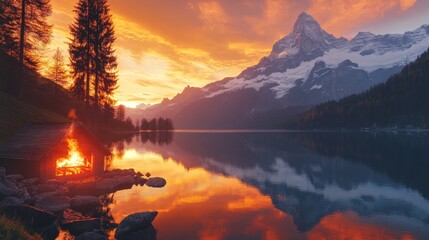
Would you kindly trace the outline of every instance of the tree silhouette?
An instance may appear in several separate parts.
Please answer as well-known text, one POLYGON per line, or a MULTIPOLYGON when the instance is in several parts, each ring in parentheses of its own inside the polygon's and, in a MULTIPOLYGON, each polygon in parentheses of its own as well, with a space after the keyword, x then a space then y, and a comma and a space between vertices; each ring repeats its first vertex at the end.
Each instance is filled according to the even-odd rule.
POLYGON ((125 120, 125 106, 121 104, 121 105, 118 106, 116 112, 116 119, 117 119, 122 122, 125 120))
POLYGON ((14 57, 18 60, 19 36, 15 31, 19 28, 18 24, 20 20, 19 15, 19 8, 15 0, 1 0, 0 3, 0 50, 9 55, 14 57))
POLYGON ((52 12, 51 6, 49 0, 0 0, 0 48, 2 51, 18 60, 20 67, 16 85, 17 85, 17 94, 21 99, 23 96, 23 72, 25 67, 36 70, 38 65, 40 53, 37 52, 50 41, 51 33, 51 26, 47 21, 52 12))
POLYGON ((94 57, 91 64, 93 68, 94 82, 94 93, 95 117, 95 123, 97 123, 98 113, 100 106, 113 106, 114 102, 112 97, 113 93, 117 88, 117 59, 113 47, 114 42, 116 39, 114 33, 114 29, 109 7, 107 4, 107 0, 95 0, 94 3, 94 11, 93 11, 95 23, 92 35, 92 40, 94 55, 94 57))
POLYGON ((113 45, 115 40, 112 18, 109 7, 106 0, 80 0, 75 7, 75 12, 77 15, 74 22, 70 27, 72 38, 69 44, 69 51, 73 77, 74 81, 72 89, 75 96, 79 99, 85 101, 88 112, 92 103, 95 111, 93 120, 96 125, 99 111, 104 109, 110 111, 114 103, 112 96, 114 91, 117 87, 117 59, 114 53, 113 45), (89 96, 92 92, 93 96, 89 96))
POLYGON ((23 76, 24 66, 37 68, 38 58, 35 54, 36 50, 40 49, 40 45, 46 45, 50 40, 52 26, 47 22, 47 18, 51 15, 52 11, 50 0, 21 0, 20 38, 19 45, 19 60, 21 69, 19 89, 21 99, 23 96, 23 76))
POLYGON ((58 47, 53 57, 53 61, 51 67, 49 68, 48 77, 53 81, 59 85, 64 87, 68 82, 67 80, 68 76, 67 75, 67 71, 65 67, 64 58, 59 48, 58 47))
POLYGON ((168 118, 166 119, 165 120, 165 130, 173 130, 174 128, 172 119, 168 118))
POLYGON ((143 120, 142 118, 141 125, 141 130, 149 130, 150 128, 148 120, 144 118, 143 120))
POLYGON ((149 123, 149 130, 156 131, 158 128, 157 124, 157 120, 156 119, 152 119, 149 123))
POLYGON ((90 23, 89 14, 88 1, 84 1, 80 0, 75 7, 74 11, 77 15, 74 23, 70 26, 70 30, 72 37, 71 41, 69 44, 69 50, 71 71, 74 82, 71 89, 74 95, 80 100, 85 101, 87 112, 89 108, 90 76, 90 38, 89 34, 90 30, 89 27, 90 23))
POLYGON ((164 131, 168 130, 172 130, 174 129, 172 120, 168 118, 164 118, 160 117, 159 119, 158 117, 157 124, 157 130, 161 130, 164 131))
POLYGON ((128 118, 125 120, 125 125, 126 129, 133 130, 135 129, 135 125, 134 127, 133 122, 131 118, 130 117, 126 117, 128 118))

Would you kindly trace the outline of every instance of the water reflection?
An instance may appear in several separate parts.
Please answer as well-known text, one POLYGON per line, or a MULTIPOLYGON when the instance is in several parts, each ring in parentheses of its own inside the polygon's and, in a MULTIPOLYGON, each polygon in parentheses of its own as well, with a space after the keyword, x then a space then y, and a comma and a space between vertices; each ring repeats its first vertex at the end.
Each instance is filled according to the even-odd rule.
POLYGON ((158 231, 159 239, 177 239, 177 235, 182 239, 222 239, 226 238, 235 239, 264 239, 268 236, 279 236, 289 234, 296 237, 302 235, 293 228, 292 218, 273 207, 270 197, 262 195, 256 188, 244 184, 236 178, 211 173, 203 168, 186 169, 184 166, 170 158, 164 159, 161 155, 151 152, 140 153, 133 149, 126 151, 123 160, 115 162, 115 167, 125 168, 132 165, 137 169, 143 171, 149 170, 152 174, 167 176, 168 184, 163 189, 134 188, 130 190, 116 192, 115 197, 115 203, 112 207, 112 213, 116 221, 121 221, 129 212, 158 210, 160 212, 154 224, 158 231), (286 229, 283 223, 288 223, 286 229))
POLYGON ((152 210, 160 211, 155 224, 160 239, 175 239, 179 236, 184 239, 343 239, 368 239, 429 238, 429 203, 427 199, 428 187, 424 179, 429 155, 428 136, 420 134, 416 136, 387 134, 325 133, 176 133, 170 145, 159 145, 154 142, 134 139, 125 149, 123 157, 115 159, 112 164, 119 168, 132 168, 165 177, 169 183, 164 189, 135 188, 115 193, 115 202, 110 208, 116 222, 134 211, 152 210))
POLYGON ((153 144, 157 144, 161 146, 170 144, 173 140, 173 132, 171 131, 145 131, 140 133, 140 138, 142 143, 147 143, 148 141, 153 144))

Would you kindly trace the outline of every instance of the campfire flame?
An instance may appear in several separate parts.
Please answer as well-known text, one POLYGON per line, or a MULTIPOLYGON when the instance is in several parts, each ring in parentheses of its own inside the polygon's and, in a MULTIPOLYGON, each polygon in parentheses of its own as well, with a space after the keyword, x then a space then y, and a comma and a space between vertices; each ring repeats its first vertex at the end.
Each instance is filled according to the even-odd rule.
POLYGON ((78 145, 77 139, 72 138, 68 138, 67 141, 69 150, 67 158, 61 158, 57 159, 56 164, 57 171, 56 175, 59 176, 79 174, 87 172, 92 172, 92 163, 85 158, 79 150, 78 145))

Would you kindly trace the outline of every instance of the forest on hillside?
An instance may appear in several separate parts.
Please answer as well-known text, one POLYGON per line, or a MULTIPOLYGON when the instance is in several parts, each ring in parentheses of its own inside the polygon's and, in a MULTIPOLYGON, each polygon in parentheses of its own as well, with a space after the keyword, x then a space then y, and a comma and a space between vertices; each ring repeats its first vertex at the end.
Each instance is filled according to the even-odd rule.
MULTIPOLYGON (((52 26, 49 21, 52 13, 52 6, 50 0, 42 0, 20 1, 6 0, 0 2, 0 93, 6 94, 5 98, 11 97, 21 103, 13 105, 18 109, 25 104, 36 107, 33 115, 25 114, 21 116, 15 115, 16 119, 0 119, 6 129, 10 128, 15 131, 20 127, 33 121, 51 121, 51 118, 42 118, 43 114, 36 109, 45 110, 67 118, 73 112, 73 116, 84 123, 96 132, 102 132, 108 129, 128 129, 126 122, 117 119, 114 106, 116 102, 113 96, 118 86, 117 61, 114 44, 116 39, 110 7, 107 0, 98 0, 94 1, 82 0, 77 1, 74 8, 75 18, 69 25, 70 37, 68 44, 68 50, 65 54, 58 47, 49 61, 47 72, 42 75, 41 68, 48 63, 42 62, 41 56, 48 54, 46 46, 50 43, 52 36, 52 26), (21 124, 13 125, 18 119, 21 124), (71 60, 69 65, 65 59, 71 60)), ((17 109, 16 112, 25 112, 17 109)), ((9 113, 0 113, 4 116, 9 113)))
POLYGON ((384 83, 375 86, 365 92, 347 97, 337 101, 330 101, 314 107, 305 113, 286 123, 286 128, 301 128, 305 129, 324 128, 330 128, 334 129, 343 128, 357 128, 368 127, 372 128, 399 127, 416 127, 425 128, 429 127, 429 51, 429 49, 413 62, 405 66, 401 72, 392 76, 384 83))

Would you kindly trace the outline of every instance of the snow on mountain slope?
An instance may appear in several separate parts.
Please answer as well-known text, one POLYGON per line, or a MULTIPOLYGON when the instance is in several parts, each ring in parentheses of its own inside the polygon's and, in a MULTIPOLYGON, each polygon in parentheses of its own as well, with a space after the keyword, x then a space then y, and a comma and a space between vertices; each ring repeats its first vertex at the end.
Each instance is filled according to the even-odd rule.
MULTIPOLYGON (((250 127, 258 121, 273 121, 274 113, 282 122, 286 116, 292 117, 300 111, 306 110, 310 106, 331 100, 337 100, 344 97, 367 90, 373 85, 386 81, 391 75, 400 71, 405 64, 414 60, 429 47, 429 25, 424 25, 412 31, 401 34, 376 35, 371 33, 365 32, 358 33, 353 39, 337 38, 323 30, 314 18, 303 12, 298 17, 292 32, 274 44, 270 55, 262 58, 259 63, 246 69, 236 77, 228 78, 209 84, 202 88, 187 88, 173 99, 164 101, 145 110, 143 117, 155 117, 164 116, 174 118, 177 127, 196 128, 225 128, 250 127), (289 109, 294 107, 294 111, 284 114, 289 109), (231 126, 228 121, 235 122, 231 126)), ((271 127, 264 123, 265 127, 271 127)))
MULTIPOLYGON (((270 84, 277 84, 270 89, 276 92, 276 97, 280 98, 287 94, 290 89, 296 86, 296 80, 302 79, 305 82, 308 78, 311 71, 317 62, 322 61, 326 63, 328 67, 336 68, 345 59, 357 64, 359 68, 369 73, 376 71, 378 69, 388 69, 397 66, 403 66, 410 61, 415 59, 429 47, 429 25, 425 25, 412 32, 408 32, 403 35, 398 34, 392 35, 378 35, 360 33, 350 41, 337 47, 334 46, 322 55, 309 61, 304 61, 298 66, 294 68, 289 68, 282 72, 274 72, 270 74, 261 74, 253 78, 247 79, 243 77, 239 78, 235 78, 224 84, 221 89, 214 91, 210 91, 210 89, 203 88, 207 93, 206 97, 212 97, 226 92, 244 88, 252 88, 259 90, 262 86, 270 84)), ((277 54, 273 51, 271 57, 275 54, 279 58, 288 50, 284 50, 277 54)), ((290 49, 290 46, 284 44, 283 49, 290 49)))

